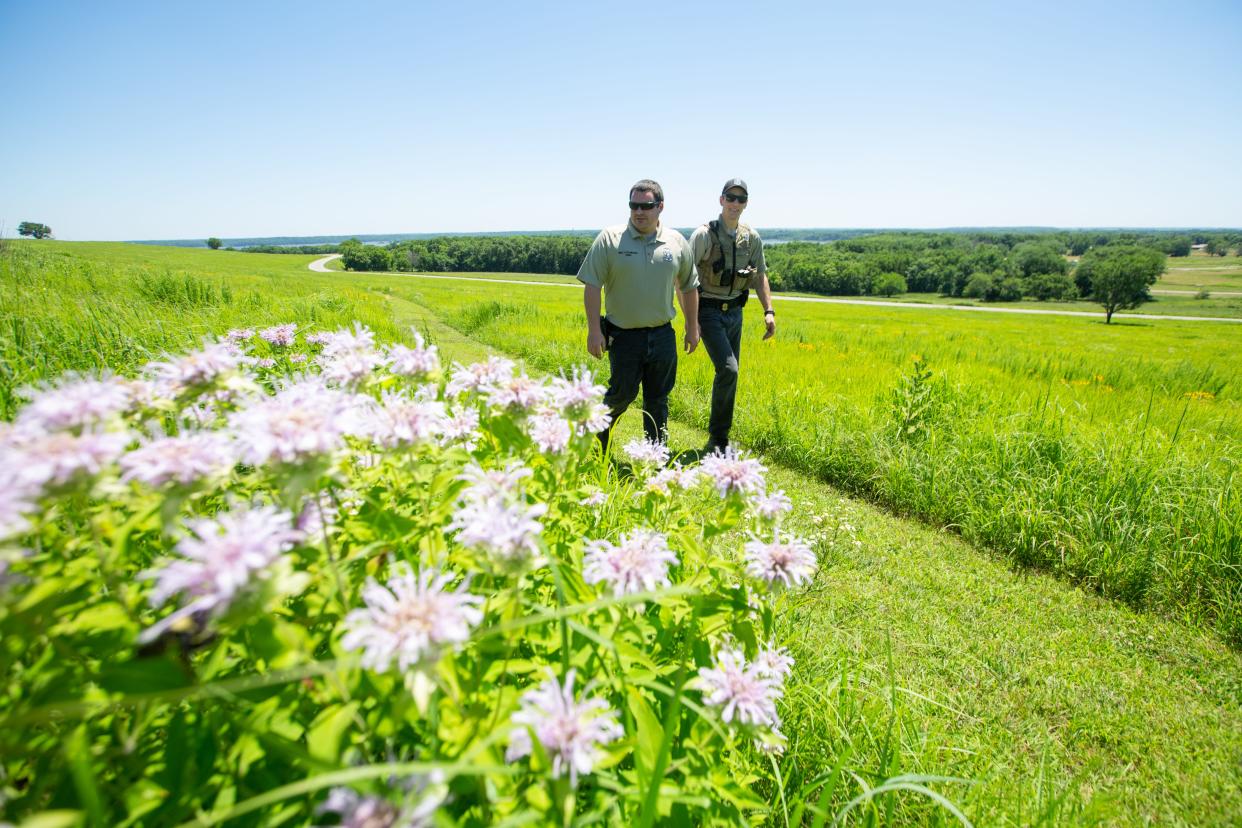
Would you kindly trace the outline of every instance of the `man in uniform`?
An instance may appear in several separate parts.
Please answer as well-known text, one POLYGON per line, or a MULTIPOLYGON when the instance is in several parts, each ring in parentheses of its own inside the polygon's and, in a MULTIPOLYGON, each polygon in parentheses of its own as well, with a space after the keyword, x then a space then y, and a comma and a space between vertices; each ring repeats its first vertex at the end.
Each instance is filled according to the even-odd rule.
MULTIPOLYGON (((699 340, 698 297, 694 266, 687 241, 676 229, 662 225, 659 220, 664 204, 663 190, 657 182, 645 178, 634 184, 629 193, 629 223, 608 227, 597 235, 576 276, 584 285, 584 305, 588 328, 587 351, 597 359, 607 350, 612 375, 604 399, 614 422, 637 397, 640 385, 643 393, 644 433, 649 441, 664 443, 667 439, 668 397, 675 383, 677 355, 676 341, 671 322, 676 313, 672 295, 677 292, 685 321, 685 353, 692 353, 699 340), (601 291, 606 298, 608 315, 601 317, 601 291)), ((606 453, 612 425, 598 435, 606 453)))
POLYGON ((715 369, 709 424, 709 440, 702 453, 722 452, 728 444, 733 419, 738 379, 743 310, 753 288, 763 308, 766 340, 775 334, 775 320, 761 239, 751 227, 739 221, 748 201, 748 187, 743 179, 733 178, 725 183, 719 200, 721 211, 719 218, 697 228, 691 235, 690 243, 697 270, 700 295, 698 311, 702 340, 715 369))

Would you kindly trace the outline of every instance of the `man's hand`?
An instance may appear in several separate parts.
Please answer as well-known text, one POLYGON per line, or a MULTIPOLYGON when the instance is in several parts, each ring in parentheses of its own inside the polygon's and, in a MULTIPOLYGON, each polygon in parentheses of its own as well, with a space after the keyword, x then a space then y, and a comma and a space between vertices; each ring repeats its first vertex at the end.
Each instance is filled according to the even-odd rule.
POLYGON ((699 325, 696 323, 692 325, 687 323, 685 332, 684 343, 685 354, 690 354, 694 352, 699 342, 701 333, 699 325))
POLYGON ((775 334, 776 327, 775 316, 771 314, 767 314, 764 316, 765 326, 765 333, 762 338, 765 340, 772 338, 775 334))
POLYGON ((599 329, 589 331, 588 335, 587 346, 588 353, 597 359, 601 358, 606 346, 604 334, 599 329))

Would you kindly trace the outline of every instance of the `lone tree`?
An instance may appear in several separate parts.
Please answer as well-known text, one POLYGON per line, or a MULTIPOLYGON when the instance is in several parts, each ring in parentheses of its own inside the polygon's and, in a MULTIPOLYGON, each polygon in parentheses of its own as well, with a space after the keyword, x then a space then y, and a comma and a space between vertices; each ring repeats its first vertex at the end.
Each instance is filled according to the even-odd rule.
POLYGON ((37 239, 50 238, 52 235, 52 230, 49 226, 36 222, 22 221, 18 227, 18 233, 23 236, 32 236, 37 239))
POLYGON ((221 247, 222 243, 221 239, 215 237, 211 237, 206 240, 206 244, 210 249, 215 250, 219 249, 221 247))
POLYGON ((1151 299, 1149 289, 1164 271, 1166 263, 1164 255, 1157 250, 1136 246, 1117 246, 1093 249, 1082 257, 1075 275, 1079 283, 1089 286, 1085 294, 1090 300, 1103 306, 1106 313, 1106 324, 1110 322, 1115 311, 1135 308, 1151 299))

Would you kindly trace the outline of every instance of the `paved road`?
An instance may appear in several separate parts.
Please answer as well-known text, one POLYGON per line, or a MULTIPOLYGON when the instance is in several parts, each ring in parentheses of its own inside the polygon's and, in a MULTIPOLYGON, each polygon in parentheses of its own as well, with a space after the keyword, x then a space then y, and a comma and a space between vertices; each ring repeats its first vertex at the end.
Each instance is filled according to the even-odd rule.
MULTIPOLYGON (((817 297, 799 297, 775 294, 772 300, 782 302, 803 302, 832 304, 865 305, 909 309, 965 311, 972 312, 1067 316, 1101 319, 1103 312, 1094 312, 1016 308, 983 307, 970 305, 947 305, 897 302, 879 300, 817 297)), ((576 282, 569 283, 532 280, 497 279, 478 277, 388 272, 375 275, 405 276, 413 278, 523 285, 533 285, 579 289, 581 285, 576 282)), ((1114 319, 1242 323, 1242 318, 1171 315, 1114 313, 1114 319)), ((315 268, 333 257, 328 257, 311 263, 311 269, 323 272, 327 268, 315 268)))
POLYGON ((327 263, 335 259, 341 258, 341 254, 332 254, 311 262, 308 266, 310 270, 317 272, 335 272, 326 267, 327 263))

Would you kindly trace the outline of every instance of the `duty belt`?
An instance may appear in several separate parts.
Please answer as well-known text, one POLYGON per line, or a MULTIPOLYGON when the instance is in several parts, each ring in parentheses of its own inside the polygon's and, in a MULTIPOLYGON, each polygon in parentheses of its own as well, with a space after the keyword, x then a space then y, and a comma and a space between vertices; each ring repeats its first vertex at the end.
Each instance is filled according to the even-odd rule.
POLYGON ((727 311, 731 308, 741 308, 746 304, 748 297, 747 292, 726 300, 712 298, 701 295, 699 300, 700 306, 705 306, 720 309, 722 312, 727 311))

